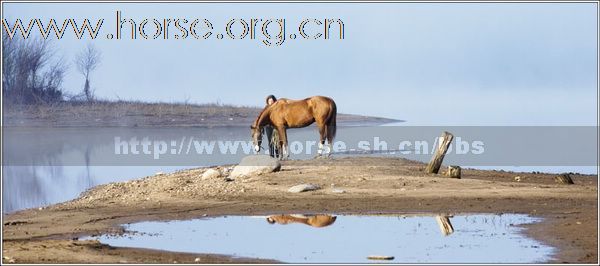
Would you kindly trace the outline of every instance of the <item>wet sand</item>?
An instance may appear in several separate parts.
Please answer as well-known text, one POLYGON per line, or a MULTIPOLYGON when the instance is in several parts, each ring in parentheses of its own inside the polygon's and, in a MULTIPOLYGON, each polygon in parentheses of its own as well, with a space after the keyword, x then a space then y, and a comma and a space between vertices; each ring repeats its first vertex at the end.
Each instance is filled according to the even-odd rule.
POLYGON ((573 175, 574 185, 556 184, 552 174, 519 173, 463 169, 463 179, 451 179, 424 173, 425 164, 401 159, 362 157, 307 160, 292 160, 282 162, 282 171, 228 182, 221 178, 202 180, 200 176, 206 168, 189 169, 170 174, 156 175, 126 182, 101 185, 90 190, 77 199, 41 209, 25 210, 3 216, 3 262, 32 263, 214 263, 272 262, 267 259, 239 258, 214 254, 191 254, 142 249, 111 247, 92 240, 82 241, 79 237, 109 233, 123 233, 120 224, 152 220, 186 219, 224 215, 258 215, 300 213, 407 213, 424 212, 436 214, 497 213, 521 213, 543 218, 542 222, 525 226, 525 234, 559 249, 550 263, 594 263, 598 262, 597 249, 598 199, 597 176, 573 175), (300 193, 288 193, 287 188, 302 183, 313 183, 321 185, 322 190, 300 193), (335 193, 331 185, 342 190, 346 193, 335 193), (520 176, 522 181, 515 181, 514 176, 520 176))

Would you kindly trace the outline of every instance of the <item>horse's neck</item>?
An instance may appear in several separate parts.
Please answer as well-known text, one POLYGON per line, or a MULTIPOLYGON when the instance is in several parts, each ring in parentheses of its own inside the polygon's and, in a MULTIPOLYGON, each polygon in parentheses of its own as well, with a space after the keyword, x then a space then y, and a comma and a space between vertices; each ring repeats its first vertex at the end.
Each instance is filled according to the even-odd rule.
POLYGON ((261 126, 260 127, 271 124, 270 123, 270 108, 267 107, 261 114, 258 119, 257 122, 257 126, 261 126))

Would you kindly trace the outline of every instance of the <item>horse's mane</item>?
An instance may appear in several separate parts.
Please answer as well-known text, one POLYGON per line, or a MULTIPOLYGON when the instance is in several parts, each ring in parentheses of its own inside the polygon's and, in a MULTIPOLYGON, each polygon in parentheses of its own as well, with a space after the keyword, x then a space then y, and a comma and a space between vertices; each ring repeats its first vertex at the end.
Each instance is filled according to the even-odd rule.
POLYGON ((259 126, 259 122, 264 114, 266 112, 275 106, 278 105, 290 102, 292 100, 285 98, 281 98, 277 100, 272 104, 270 105, 266 105, 263 109, 259 114, 256 120, 254 121, 253 126, 257 127, 259 126))
POLYGON ((274 105, 273 103, 272 105, 268 105, 264 107, 262 111, 261 111, 256 119, 253 124, 254 127, 258 127, 259 126, 259 122, 263 116, 264 114, 267 110, 268 109, 274 105))

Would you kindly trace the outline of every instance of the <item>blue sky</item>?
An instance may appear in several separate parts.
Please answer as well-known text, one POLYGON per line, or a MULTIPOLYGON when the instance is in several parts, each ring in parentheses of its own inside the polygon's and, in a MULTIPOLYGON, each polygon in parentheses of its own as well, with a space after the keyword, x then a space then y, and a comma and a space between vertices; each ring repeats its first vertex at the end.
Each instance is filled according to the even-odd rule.
MULTIPOLYGON (((597 6, 593 3, 488 3, 484 4, 436 3, 395 3, 377 4, 355 3, 336 4, 318 3, 310 4, 288 3, 234 4, 193 3, 183 4, 129 4, 3 3, 3 17, 13 22, 17 18, 27 21, 32 18, 63 20, 69 18, 78 19, 105 20, 99 40, 77 40, 71 32, 53 43, 67 63, 90 41, 102 51, 102 64, 92 76, 92 85, 100 98, 157 101, 188 101, 197 103, 216 102, 260 106, 267 94, 290 98, 302 98, 317 94, 330 96, 336 100, 340 112, 382 116, 407 120, 409 125, 595 125, 597 100, 597 6), (126 17, 141 21, 145 18, 165 18, 208 19, 213 24, 215 33, 224 33, 225 26, 231 18, 286 18, 286 35, 296 32, 302 19, 340 18, 345 24, 345 40, 287 40, 279 47, 267 47, 258 40, 207 39, 107 40, 105 34, 114 32, 117 9, 126 17)), ((72 64, 63 86, 67 91, 76 92, 83 86, 83 80, 72 64)))

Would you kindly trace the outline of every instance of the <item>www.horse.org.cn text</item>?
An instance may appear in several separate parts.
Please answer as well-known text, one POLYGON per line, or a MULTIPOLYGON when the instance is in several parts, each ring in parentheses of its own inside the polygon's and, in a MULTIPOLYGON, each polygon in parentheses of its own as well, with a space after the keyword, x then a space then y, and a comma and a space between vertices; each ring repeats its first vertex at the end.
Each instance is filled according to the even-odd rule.
POLYGON ((225 22, 220 26, 205 18, 133 18, 125 17, 121 11, 116 11, 115 18, 110 20, 101 19, 75 19, 71 18, 59 19, 46 19, 34 18, 24 19, 18 18, 13 20, 3 19, 2 22, 4 31, 10 39, 17 38, 27 39, 38 34, 45 39, 52 38, 61 39, 65 37, 73 37, 79 39, 133 40, 184 40, 188 39, 205 40, 258 40, 266 46, 282 46, 286 41, 295 40, 343 40, 345 28, 343 20, 336 18, 328 18, 322 19, 306 18, 295 21, 289 21, 285 18, 233 18, 225 22), (110 29, 104 33, 102 29, 110 29))

